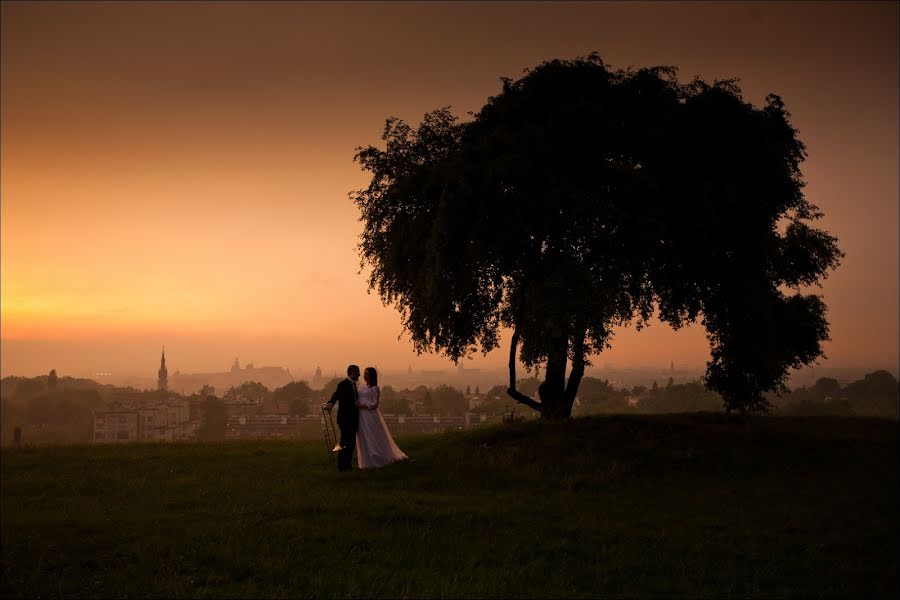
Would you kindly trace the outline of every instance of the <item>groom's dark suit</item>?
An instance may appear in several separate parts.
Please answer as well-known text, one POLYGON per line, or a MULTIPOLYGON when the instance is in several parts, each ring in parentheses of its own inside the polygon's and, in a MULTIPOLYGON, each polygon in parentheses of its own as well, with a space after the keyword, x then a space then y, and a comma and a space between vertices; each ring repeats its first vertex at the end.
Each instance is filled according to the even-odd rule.
POLYGON ((359 425, 359 410, 356 405, 357 395, 356 385, 351 379, 345 378, 338 385, 329 402, 332 406, 338 402, 337 422, 340 430, 340 444, 341 448, 338 452, 338 469, 342 471, 351 469, 352 458, 356 443, 356 436, 359 425))

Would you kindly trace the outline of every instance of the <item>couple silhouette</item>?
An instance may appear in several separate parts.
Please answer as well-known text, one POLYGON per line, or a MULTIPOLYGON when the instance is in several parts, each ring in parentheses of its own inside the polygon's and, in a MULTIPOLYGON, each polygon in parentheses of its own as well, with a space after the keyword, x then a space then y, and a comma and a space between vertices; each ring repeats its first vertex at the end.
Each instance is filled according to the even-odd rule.
POLYGON ((347 367, 347 377, 339 382, 329 401, 321 406, 330 413, 336 403, 338 405, 337 422, 340 432, 339 446, 337 463, 339 472, 351 470, 353 453, 357 448, 357 462, 360 469, 378 468, 408 458, 396 444, 379 409, 380 391, 376 369, 367 366, 363 374, 364 384, 359 386, 360 369, 356 364, 347 367))

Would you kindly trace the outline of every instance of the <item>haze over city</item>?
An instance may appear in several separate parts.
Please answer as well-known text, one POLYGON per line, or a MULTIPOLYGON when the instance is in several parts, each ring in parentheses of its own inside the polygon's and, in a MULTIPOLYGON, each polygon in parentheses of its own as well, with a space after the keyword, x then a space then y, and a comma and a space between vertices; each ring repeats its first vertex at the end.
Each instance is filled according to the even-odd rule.
MULTIPOLYGON (((805 194, 826 215, 816 225, 836 236, 846 257, 820 290, 828 307, 831 336, 822 365, 896 369, 898 361, 898 5, 894 3, 752 3, 721 5, 710 3, 337 4, 5 3, 2 8, 2 157, 0 287, 2 375, 74 374, 154 372, 164 344, 172 371, 219 371, 239 356, 244 363, 285 366, 302 378, 321 365, 330 372, 351 361, 394 369, 452 368, 440 355, 415 355, 395 311, 368 292, 355 247, 362 227, 348 192, 366 185, 367 177, 352 160, 356 146, 378 145, 385 119, 393 114, 415 125, 425 112, 450 104, 457 115, 478 110, 507 78, 552 57, 572 58, 596 51, 613 67, 677 65, 680 81, 738 77, 746 100, 760 106, 767 93, 780 94, 807 149, 805 194)), ((594 364, 702 367, 710 353, 700 324, 677 332, 657 323, 641 332, 623 328, 594 364)), ((508 357, 508 334, 498 350, 463 363, 473 368, 502 368, 508 357)))

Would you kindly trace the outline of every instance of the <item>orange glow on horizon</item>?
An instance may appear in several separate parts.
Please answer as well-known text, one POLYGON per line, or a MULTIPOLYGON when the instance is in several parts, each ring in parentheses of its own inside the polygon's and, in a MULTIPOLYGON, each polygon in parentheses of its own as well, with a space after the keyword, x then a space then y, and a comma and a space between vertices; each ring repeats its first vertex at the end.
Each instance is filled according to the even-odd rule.
MULTIPOLYGON (((847 259, 820 289, 829 308, 832 341, 825 346, 830 362, 895 366, 900 358, 898 131, 898 4, 619 3, 488 5, 453 4, 159 3, 6 3, 2 5, 2 135, 0 153, 0 331, 3 375, 84 369, 150 357, 165 340, 184 370, 212 368, 248 347, 268 361, 291 367, 364 355, 389 365, 449 365, 441 356, 416 356, 400 327, 399 316, 368 291, 355 249, 361 224, 347 193, 369 183, 352 159, 356 146, 378 144, 384 120, 394 114, 416 125, 425 111, 448 105, 462 118, 500 90, 500 80, 549 58, 579 56, 595 50, 613 67, 675 64, 681 79, 739 77, 747 100, 759 105, 770 91, 782 96, 810 154, 803 166, 807 197, 826 213, 818 225, 836 235, 847 259), (405 35, 386 38, 383 33, 400 22, 410 24, 405 35), (65 347, 49 359, 31 347, 65 347)), ((641 333, 623 329, 595 364, 703 363, 709 355, 700 325, 675 333, 658 324, 641 333)), ((477 354, 470 364, 503 367, 508 349, 502 347, 485 358, 477 354)))

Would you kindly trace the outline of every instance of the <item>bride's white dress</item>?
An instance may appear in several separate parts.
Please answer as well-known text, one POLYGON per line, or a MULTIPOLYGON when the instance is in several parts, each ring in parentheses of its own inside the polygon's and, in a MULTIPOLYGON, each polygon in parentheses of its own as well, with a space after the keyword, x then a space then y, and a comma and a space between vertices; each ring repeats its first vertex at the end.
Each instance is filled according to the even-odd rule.
POLYGON ((377 407, 380 394, 378 386, 363 385, 358 388, 358 400, 361 405, 373 408, 359 410, 359 426, 357 434, 357 448, 358 468, 363 469, 380 467, 409 458, 399 448, 394 441, 388 429, 384 419, 377 407))

